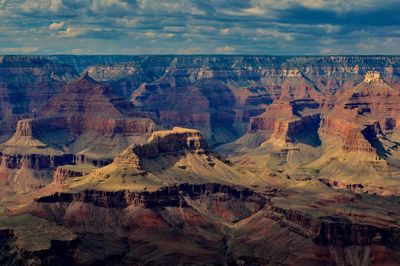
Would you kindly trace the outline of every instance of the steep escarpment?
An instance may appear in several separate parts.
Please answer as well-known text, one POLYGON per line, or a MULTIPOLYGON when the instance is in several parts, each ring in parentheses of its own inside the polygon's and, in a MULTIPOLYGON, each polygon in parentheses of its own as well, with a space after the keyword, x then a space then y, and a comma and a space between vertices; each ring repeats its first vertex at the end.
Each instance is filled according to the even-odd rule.
POLYGON ((44 153, 28 153, 14 154, 0 153, 0 183, 14 192, 28 191, 33 191, 44 187, 55 181, 59 184, 72 177, 81 176, 88 173, 96 168, 110 164, 112 160, 102 160, 87 158, 81 155, 77 155, 65 153, 52 154, 44 153), (70 170, 70 168, 75 168, 80 170, 70 170))
POLYGON ((256 264, 290 264, 319 265, 323 264, 342 265, 368 265, 397 264, 399 257, 398 251, 393 250, 393 237, 398 240, 398 232, 391 228, 379 229, 374 226, 349 222, 341 217, 327 217, 316 220, 298 211, 288 211, 273 212, 267 211, 265 215, 259 214, 255 215, 239 226, 235 235, 238 237, 232 240, 233 249, 232 253, 246 261, 251 261, 256 264), (257 238, 257 235, 263 235, 263 238, 257 238), (253 255, 249 256, 250 249, 253 255))
POLYGON ((376 138, 378 130, 374 125, 364 125, 362 130, 357 124, 341 119, 333 119, 328 117, 324 117, 322 121, 321 131, 322 135, 333 137, 341 138, 342 144, 341 149, 345 152, 358 152, 366 154, 377 155, 376 153, 377 151, 371 144, 376 138))
POLYGON ((15 129, 16 121, 22 117, 29 117, 34 110, 41 107, 49 98, 58 93, 64 84, 76 78, 77 74, 73 67, 65 64, 56 63, 42 57, 28 56, 3 56, 0 65, 0 97, 2 103, 0 109, 0 125, 1 123, 0 138, 3 140, 11 135, 15 129))
POLYGON ((242 174, 226 162, 222 160, 208 148, 202 135, 199 131, 191 129, 177 128, 177 127, 172 130, 154 132, 149 139, 148 143, 140 145, 132 145, 114 159, 113 163, 104 167, 94 171, 88 175, 71 181, 68 186, 74 190, 83 190, 87 188, 105 190, 116 190, 121 189, 140 190, 144 189, 149 190, 153 190, 158 188, 163 185, 169 185, 183 182, 196 184, 203 183, 208 183, 217 181, 223 184, 233 184, 237 185, 254 184, 262 182, 261 178, 252 175, 246 176, 242 174))
MULTIPOLYGON (((58 193, 51 195, 42 197, 35 200, 38 204, 64 203, 70 203, 74 202, 89 203, 99 207, 112 208, 126 208, 131 205, 147 208, 180 207, 188 207, 188 202, 185 201, 185 197, 195 200, 207 200, 205 195, 210 194, 226 194, 233 198, 237 199, 244 202, 254 212, 262 208, 265 203, 265 199, 256 193, 246 188, 236 188, 231 186, 219 184, 181 184, 174 186, 161 188, 153 192, 144 191, 140 192, 118 191, 109 192, 97 191, 84 191, 76 193, 58 193)), ((221 202, 230 200, 221 198, 221 202)))
POLYGON ((316 152, 312 149, 317 149, 322 144, 319 135, 319 131, 321 116, 319 105, 316 101, 310 98, 305 98, 293 101, 283 98, 275 101, 266 107, 266 111, 259 115, 251 117, 246 134, 234 142, 226 145, 220 146, 217 150, 226 155, 242 156, 245 161, 248 155, 256 151, 257 157, 264 156, 268 156, 271 158, 264 158, 263 161, 274 161, 272 165, 292 163, 304 163, 304 159, 308 157, 312 160, 319 151, 316 152), (299 158, 301 162, 297 162, 299 158))
POLYGON ((160 121, 167 127, 180 126, 190 128, 195 128, 202 131, 207 135, 210 135, 211 123, 211 117, 208 111, 209 107, 209 103, 197 88, 176 88, 169 85, 159 84, 144 84, 134 93, 133 98, 134 104, 142 107, 149 111, 154 112, 158 115, 160 121))
POLYGON ((0 264, 19 264, 33 262, 38 264, 99 265, 217 264, 228 265, 398 265, 400 261, 399 188, 400 143, 399 118, 400 57, 366 56, 292 57, 278 56, 78 56, 61 55, 32 57, 0 57, 0 94, 4 93, 0 109, 1 139, 7 139, 0 146, 0 264), (21 213, 29 213, 25 221, 18 220, 21 213), (2 217, 13 217, 4 227, 2 217))
POLYGON ((152 111, 158 114, 160 121, 168 126, 182 126, 196 128, 206 133, 206 137, 214 144, 224 143, 234 139, 244 133, 246 125, 250 120, 252 115, 261 114, 271 102, 279 98, 284 102, 294 101, 295 113, 300 113, 309 108, 318 108, 318 102, 325 97, 314 84, 305 78, 299 69, 277 71, 273 73, 262 73, 268 76, 263 79, 259 73, 254 75, 249 72, 229 72, 225 73, 221 70, 190 69, 188 70, 171 68, 163 77, 151 84, 145 84, 132 94, 133 102, 145 110, 152 111), (180 108, 187 110, 184 115, 180 113, 180 108), (237 79, 242 81, 235 82, 235 75, 238 75, 237 79), (261 85, 250 85, 257 82, 261 85), (248 82, 248 86, 244 85, 248 82))
POLYGON ((317 97, 292 100, 287 95, 276 100, 266 107, 266 111, 260 115, 251 118, 247 133, 235 142, 219 147, 218 151, 232 157, 233 161, 253 169, 255 164, 260 169, 283 172, 291 176, 297 176, 301 179, 322 178, 331 184, 338 183, 342 189, 355 184, 359 184, 364 188, 357 191, 384 194, 398 194, 395 177, 398 171, 399 153, 397 123, 399 100, 399 91, 387 77, 387 73, 368 71, 359 83, 352 85, 332 96, 319 98, 317 97))
MULTIPOLYGON (((19 138, 31 138, 33 141, 42 142, 59 149, 63 151, 70 149, 74 153, 78 153, 82 151, 78 149, 88 150, 88 147, 74 146, 74 143, 79 143, 79 138, 88 134, 92 131, 102 136, 109 136, 111 142, 114 136, 119 136, 123 137, 136 136, 144 139, 154 130, 155 126, 154 122, 149 118, 151 114, 139 113, 134 111, 132 104, 114 95, 111 89, 100 84, 91 79, 85 74, 81 78, 65 86, 59 95, 54 96, 42 109, 35 114, 35 118, 19 121, 15 135, 3 145, 10 146, 23 146, 24 142, 19 138), (53 132, 58 132, 57 136, 50 135, 53 132), (70 147, 60 149, 64 145, 70 147)), ((105 155, 99 154, 100 157, 105 155)))
POLYGON ((0 145, 2 157, 3 179, 7 180, 10 185, 14 183, 38 183, 43 186, 49 183, 56 167, 64 165, 88 163, 98 166, 103 166, 111 162, 114 156, 120 152, 133 142, 141 143, 145 141, 156 126, 148 114, 136 112, 133 108, 132 104, 113 94, 111 88, 102 85, 89 78, 86 74, 75 81, 66 85, 59 94, 50 99, 44 107, 35 113, 33 118, 18 120, 15 134, 8 140, 0 145))
POLYGON ((176 127, 169 131, 157 131, 153 133, 149 139, 149 143, 145 145, 139 147, 135 147, 134 150, 139 156, 143 156, 147 158, 152 158, 156 157, 161 154, 172 153, 176 153, 185 149, 193 151, 198 154, 203 153, 208 149, 204 139, 202 135, 199 131, 190 129, 176 127))
POLYGON ((37 199, 31 206, 32 214, 43 217, 50 220, 57 221, 80 236, 80 242, 70 258, 75 262, 93 263, 103 258, 106 262, 115 260, 127 263, 134 261, 145 263, 157 264, 160 260, 169 264, 178 259, 181 263, 194 262, 193 252, 206 252, 201 258, 202 262, 231 261, 230 255, 225 255, 223 250, 227 248, 226 242, 228 237, 226 223, 232 223, 246 218, 263 208, 266 201, 262 196, 248 189, 217 184, 180 184, 175 186, 165 187, 153 192, 144 191, 135 193, 126 191, 103 192, 99 191, 84 191, 77 193, 59 193, 37 199), (103 236, 114 244, 125 242, 124 246, 117 244, 111 249, 104 252, 110 256, 93 256, 98 249, 86 251, 86 256, 78 256, 85 253, 86 247, 94 236, 102 243, 99 237, 103 236), (143 252, 135 250, 138 242, 142 242, 141 249, 147 252, 156 251, 156 255, 143 256, 143 252), (176 237, 180 240, 166 250, 162 247, 176 237))
POLYGON ((301 141, 308 138, 309 141, 313 141, 313 138, 318 138, 317 133, 320 122, 320 114, 313 114, 297 117, 292 114, 292 106, 280 103, 276 108, 276 104, 272 104, 266 113, 257 117, 253 117, 250 123, 249 130, 249 134, 266 134, 266 138, 270 138, 272 142, 282 142, 283 144, 291 142, 301 141), (277 112, 283 115, 273 115, 272 112, 277 112), (287 115, 284 114, 288 111, 287 115))
POLYGON ((361 246, 366 245, 378 245, 399 246, 400 242, 400 229, 399 227, 372 225, 374 224, 358 224, 349 219, 342 217, 323 217, 316 219, 300 211, 292 210, 286 210, 276 207, 271 207, 267 215, 272 219, 277 221, 282 224, 288 223, 289 225, 297 228, 302 235, 312 237, 315 243, 326 246, 332 245, 337 246, 346 246, 357 245, 361 246))
POLYGON ((68 180, 72 179, 76 177, 80 177, 88 174, 95 169, 96 169, 96 167, 90 164, 85 164, 69 165, 65 164, 62 166, 57 167, 54 173, 53 180, 54 183, 58 185, 63 186, 67 184, 68 180))
POLYGON ((68 164, 73 162, 73 154, 48 155, 38 154, 25 154, 17 155, 1 154, 0 157, 1 165, 7 168, 12 169, 19 169, 24 167, 37 170, 50 169, 54 169, 58 166, 68 164))
POLYGON ((26 215, 17 215, 9 217, 0 217, 0 234, 1 238, 0 245, 0 262, 4 265, 14 265, 30 263, 35 263, 47 265, 54 264, 67 264, 72 262, 71 257, 75 248, 79 242, 78 236, 74 234, 66 228, 36 217, 24 214, 26 215), (38 228, 42 229, 39 232, 38 228))
MULTIPOLYGON (((400 246, 400 227, 373 223, 366 224, 358 223, 346 217, 330 216, 314 217, 306 212, 292 209, 287 210, 276 206, 270 202, 269 197, 277 194, 260 195, 249 189, 219 184, 180 184, 175 186, 163 187, 158 190, 149 192, 145 191, 138 192, 120 191, 112 191, 108 192, 88 190, 76 193, 62 192, 36 199, 34 205, 33 214, 55 219, 55 215, 66 215, 66 210, 60 212, 59 208, 69 208, 73 204, 87 204, 103 208, 126 208, 132 206, 148 209, 173 207, 186 208, 204 206, 216 208, 209 199, 210 195, 215 195, 219 200, 219 206, 237 200, 246 206, 243 214, 236 213, 241 216, 232 219, 240 220, 262 209, 263 215, 269 219, 276 221, 283 227, 292 227, 294 231, 306 237, 311 237, 316 244, 324 246, 379 245, 400 246), (56 207, 56 202, 58 207, 52 211, 52 206, 56 207), (200 205, 195 204, 199 201, 200 205)), ((61 217, 56 217, 57 222, 67 222, 61 217)), ((229 213, 229 206, 224 206, 229 213)), ((217 211, 215 215, 221 215, 217 211)))
MULTIPOLYGON (((357 56, 316 57, 244 56, 75 56, 59 55, 57 56, 7 56, 3 58, 2 68, 11 67, 15 70, 16 78, 6 81, 15 88, 37 85, 35 81, 46 85, 49 96, 40 98, 28 112, 45 104, 48 98, 57 93, 65 81, 71 81, 77 73, 88 72, 89 76, 112 87, 117 95, 127 98, 132 94, 135 102, 142 105, 142 109, 155 112, 161 122, 170 127, 181 126, 199 129, 215 144, 225 143, 237 138, 244 133, 250 118, 246 113, 258 115, 265 109, 265 105, 279 98, 286 97, 292 100, 312 98, 319 104, 334 93, 361 82, 368 71, 378 71, 385 82, 394 86, 398 83, 398 57, 357 56), (25 77, 42 73, 48 77, 34 76, 29 84, 19 84, 18 73, 25 77), (19 72, 22 69, 30 72, 29 76, 19 72), (144 83, 146 88, 137 89, 144 83), (161 86, 155 90, 152 86, 161 86)), ((32 97, 23 101, 29 102, 32 97)))
POLYGON ((87 73, 85 73, 78 79, 64 86, 60 94, 54 97, 49 101, 46 104, 38 113, 39 116, 55 115, 59 113, 77 113, 75 112, 84 113, 97 113, 101 112, 108 113, 110 117, 119 116, 123 113, 129 113, 133 108, 132 104, 119 97, 115 96, 111 88, 95 81, 89 77, 87 73))
POLYGON ((344 188, 348 185, 359 184, 364 188, 359 190, 382 194, 389 193, 398 193, 398 189, 392 185, 395 181, 393 178, 398 168, 398 135, 396 127, 396 121, 398 116, 399 94, 398 89, 394 87, 384 80, 379 72, 367 72, 363 81, 352 88, 337 94, 337 99, 334 107, 322 115, 320 134, 322 141, 326 146, 326 152, 318 159, 309 166, 321 170, 321 176, 331 184, 338 183, 344 188), (337 178, 340 170, 341 178, 337 178))
MULTIPOLYGON (((275 206, 273 199, 283 195, 275 190, 261 194, 245 188, 218 184, 181 184, 150 191, 131 192, 127 191, 107 191, 87 190, 79 192, 62 192, 36 199, 30 209, 32 214, 57 222, 80 235, 85 244, 85 234, 113 234, 113 241, 119 239, 127 244, 111 252, 124 257, 124 261, 138 260, 144 263, 155 263, 161 259, 168 262, 174 257, 184 261, 190 249, 193 255, 205 251, 215 257, 202 256, 201 261, 243 261, 247 263, 265 261, 272 263, 328 263, 335 264, 358 263, 396 263, 400 257, 396 249, 400 244, 400 228, 388 220, 372 221, 373 216, 345 217, 340 214, 315 214, 306 209, 299 210, 275 206), (144 250, 156 249, 158 256, 148 256, 135 252, 138 242, 144 250), (164 241, 184 237, 184 245, 179 241, 166 250, 164 241), (201 241, 207 241, 208 247, 203 246, 201 241), (263 249, 272 244, 274 249, 263 249), (289 255, 283 256, 289 250, 289 255)), ((197 263, 197 259, 190 255, 190 263, 197 263)), ((335 204, 329 200, 325 203, 321 199, 319 204, 335 204)), ((83 248, 78 245, 77 250, 83 248)))

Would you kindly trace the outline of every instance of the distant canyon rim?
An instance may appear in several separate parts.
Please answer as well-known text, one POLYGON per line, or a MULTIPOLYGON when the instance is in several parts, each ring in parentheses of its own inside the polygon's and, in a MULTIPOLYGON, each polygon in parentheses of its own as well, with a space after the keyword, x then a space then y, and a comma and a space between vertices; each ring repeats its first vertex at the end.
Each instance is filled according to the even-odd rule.
POLYGON ((79 56, 67 55, 36 56, 0 56, 0 264, 5 265, 400 265, 400 56, 250 56, 220 55, 79 56))

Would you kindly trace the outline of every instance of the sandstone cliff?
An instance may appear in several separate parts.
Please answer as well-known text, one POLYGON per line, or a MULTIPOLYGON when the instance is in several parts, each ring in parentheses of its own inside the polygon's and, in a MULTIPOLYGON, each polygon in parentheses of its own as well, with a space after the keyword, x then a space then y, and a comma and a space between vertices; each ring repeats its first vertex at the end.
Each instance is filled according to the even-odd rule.
POLYGON ((114 159, 111 164, 96 170, 85 176, 72 180, 67 186, 74 190, 81 190, 89 188, 94 188, 100 190, 111 190, 126 189, 135 191, 144 189, 153 190, 158 188, 163 185, 168 185, 182 182, 186 182, 196 184, 201 183, 205 183, 218 180, 221 184, 231 184, 242 185, 247 183, 254 184, 261 183, 261 178, 254 176, 248 177, 244 176, 221 159, 209 149, 202 134, 196 130, 175 127, 173 130, 155 131, 149 139, 148 143, 140 145, 132 145, 114 159))

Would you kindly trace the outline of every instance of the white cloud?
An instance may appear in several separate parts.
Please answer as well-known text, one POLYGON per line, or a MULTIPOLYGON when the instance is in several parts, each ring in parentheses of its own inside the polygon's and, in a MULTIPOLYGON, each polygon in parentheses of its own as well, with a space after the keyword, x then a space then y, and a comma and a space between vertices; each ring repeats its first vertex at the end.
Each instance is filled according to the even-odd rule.
POLYGON ((95 13, 101 14, 105 14, 119 16, 126 14, 128 14, 131 10, 130 5, 126 2, 119 0, 93 0, 90 10, 95 13))
POLYGON ((365 38, 356 45, 357 51, 358 53, 367 54, 391 54, 391 55, 400 53, 400 46, 399 48, 400 37, 393 37, 381 38, 377 37, 379 38, 365 38))
POLYGON ((325 38, 327 39, 323 39, 319 42, 321 42, 321 44, 327 45, 331 45, 335 44, 336 40, 331 38, 325 38))
POLYGON ((69 38, 73 38, 78 36, 82 34, 85 30, 83 27, 78 28, 74 28, 68 27, 66 30, 62 31, 60 31, 58 36, 57 37, 69 38))
POLYGON ((157 14, 181 14, 202 15, 207 15, 204 11, 193 5, 191 1, 185 0, 139 0, 138 5, 142 11, 157 14))
POLYGON ((322 55, 328 55, 332 54, 333 51, 332 48, 325 48, 321 50, 320 53, 322 55))
POLYGON ((53 12, 51 13, 59 12, 63 7, 62 1, 60 0, 27 0, 20 6, 22 11, 29 13, 40 12, 53 12))
POLYGON ((231 28, 224 28, 220 30, 220 34, 223 35, 229 35, 231 32, 231 28))
POLYGON ((170 33, 166 33, 159 35, 163 38, 172 38, 176 36, 176 34, 170 33))
POLYGON ((21 54, 25 54, 34 53, 38 51, 38 48, 32 47, 4 47, 6 48, 1 48, 1 52, 7 54, 14 54, 12 53, 21 54))
POLYGON ((49 26, 49 29, 52 30, 58 30, 62 28, 63 26, 64 28, 64 22, 53 22, 55 23, 51 23, 49 26))
POLYGON ((169 32, 181 33, 182 32, 185 30, 185 27, 181 26, 166 26, 162 28, 164 29, 162 30, 169 32))
POLYGON ((156 37, 156 33, 154 32, 148 31, 150 32, 145 32, 144 35, 148 38, 155 38, 156 37))
POLYGON ((240 27, 234 27, 230 28, 224 28, 220 30, 219 31, 220 34, 225 36, 229 35, 234 36, 246 36, 254 33, 254 30, 252 29, 248 29, 240 27))
POLYGON ((283 39, 287 41, 291 41, 294 40, 294 34, 292 33, 284 32, 280 32, 275 30, 265 29, 257 29, 256 32, 258 34, 264 36, 262 37, 267 37, 274 38, 283 39))
POLYGON ((342 27, 338 25, 324 24, 319 24, 321 25, 317 25, 317 27, 324 29, 326 33, 333 33, 338 32, 341 28, 342 27))
POLYGON ((92 7, 91 5, 91 10, 96 12, 101 11, 102 11, 106 8, 117 8, 122 9, 129 8, 129 4, 123 1, 117 0, 93 0, 92 7))
MULTIPOLYGON (((383 2, 371 0, 347 1, 341 0, 221 0, 202 2, 195 0, 0 0, 0 39, 4 46, 13 46, 17 40, 22 46, 35 46, 40 48, 39 52, 57 53, 80 48, 85 53, 108 52, 121 53, 125 50, 140 53, 213 53, 217 51, 223 53, 293 53, 306 54, 329 53, 329 49, 336 54, 342 51, 347 54, 356 53, 398 53, 399 49, 396 43, 400 34, 395 11, 399 6, 398 0, 387 0, 383 2), (315 11, 336 12, 323 19, 300 16, 304 7, 315 11), (365 17, 371 17, 369 23, 364 23, 365 17), (133 43, 135 47, 129 48, 133 43), (351 12, 347 15, 341 14, 351 12)), ((20 51, 10 48, 10 52, 29 52, 26 47, 20 51)))
POLYGON ((215 52, 218 53, 230 53, 235 51, 236 49, 234 47, 230 46, 222 46, 224 47, 219 47, 215 49, 215 52))
POLYGON ((233 27, 231 28, 223 28, 219 30, 219 34, 222 36, 228 36, 232 38, 240 37, 245 38, 256 40, 269 39, 276 39, 288 41, 293 41, 295 38, 295 34, 291 32, 282 31, 274 30, 276 29, 262 28, 249 28, 237 27, 233 27))
POLYGON ((136 19, 120 18, 122 19, 117 19, 117 21, 116 21, 118 26, 130 28, 136 26, 138 24, 138 20, 136 19))

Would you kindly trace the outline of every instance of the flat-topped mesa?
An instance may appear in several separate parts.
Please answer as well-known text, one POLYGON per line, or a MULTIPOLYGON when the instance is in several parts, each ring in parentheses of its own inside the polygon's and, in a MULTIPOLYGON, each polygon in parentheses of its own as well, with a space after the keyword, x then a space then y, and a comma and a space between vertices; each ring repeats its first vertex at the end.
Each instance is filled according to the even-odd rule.
POLYGON ((320 122, 320 114, 315 114, 301 117, 293 120, 285 121, 277 121, 275 124, 274 130, 272 134, 272 140, 281 140, 285 143, 294 143, 299 136, 314 134, 318 130, 320 122))
MULTIPOLYGON (((351 152, 361 154, 367 155, 368 160, 375 160, 385 156, 379 152, 375 146, 379 143, 378 137, 382 132, 382 131, 378 122, 368 124, 360 125, 341 119, 330 117, 322 117, 320 134, 326 138, 339 138, 341 141, 341 150, 345 152, 346 154, 351 152)), ((365 156, 361 158, 365 161, 365 156)))
POLYGON ((344 143, 342 147, 342 150, 346 152, 358 152, 372 154, 376 154, 376 150, 375 149, 369 142, 362 133, 362 131, 358 128, 354 128, 356 129, 349 130, 344 137, 344 143))
POLYGON ((259 131, 273 131, 276 126, 276 122, 279 120, 285 120, 290 119, 294 116, 293 113, 293 107, 289 103, 285 102, 281 102, 277 101, 268 106, 267 110, 259 116, 253 117, 250 120, 249 128, 247 133, 255 133, 259 131))
POLYGON ((322 135, 326 135, 330 137, 335 137, 343 139, 353 131, 357 129, 357 125, 348 121, 344 119, 340 119, 332 117, 327 116, 323 116, 321 122, 321 127, 320 132, 322 135))
POLYGON ((118 80, 125 77, 134 75, 138 70, 134 65, 131 65, 127 63, 123 64, 113 64, 95 65, 91 66, 86 69, 89 76, 98 81, 118 80))
POLYGON ((364 82, 368 83, 377 82, 383 82, 383 79, 382 81, 381 76, 379 72, 377 71, 368 71, 365 76, 364 81, 364 82))
POLYGON ((159 131, 154 132, 150 138, 148 143, 143 145, 133 147, 134 152, 140 157, 154 158, 161 154, 175 154, 187 150, 199 154, 206 152, 208 149, 203 136, 198 130, 175 127, 171 130, 159 131))

